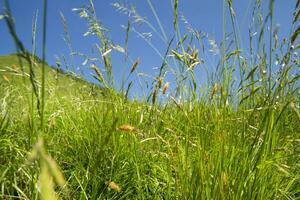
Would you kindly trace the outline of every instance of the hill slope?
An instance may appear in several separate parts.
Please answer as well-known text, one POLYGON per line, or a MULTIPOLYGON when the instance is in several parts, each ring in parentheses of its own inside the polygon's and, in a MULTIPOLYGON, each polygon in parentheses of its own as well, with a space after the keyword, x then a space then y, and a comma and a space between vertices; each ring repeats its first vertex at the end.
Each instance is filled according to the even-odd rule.
MULTIPOLYGON (((100 92, 99 88, 95 85, 87 82, 78 78, 64 73, 60 70, 50 67, 47 64, 45 68, 46 76, 46 84, 48 88, 51 88, 51 92, 55 92, 55 95, 72 95, 76 96, 78 92, 82 93, 86 92, 88 94, 91 90, 100 92)), ((1 84, 5 86, 12 85, 21 89, 27 88, 26 92, 31 92, 30 73, 28 65, 26 61, 22 59, 24 66, 24 72, 21 68, 17 55, 13 54, 12 55, 0 56, 0 78, 1 84)), ((37 84, 40 85, 41 75, 41 63, 37 62, 34 68, 34 72, 36 77, 37 84)))
MULTIPOLYGON (((47 81, 46 88, 47 94, 45 114, 46 123, 45 130, 41 131, 39 127, 39 118, 37 113, 31 85, 27 74, 24 81, 15 56, 0 57, 0 181, 1 187, 0 198, 7 199, 21 198, 26 199, 39 199, 39 195, 50 195, 54 193, 63 199, 287 199, 300 199, 300 162, 299 119, 293 110, 289 109, 282 113, 279 112, 285 105, 277 105, 275 111, 272 107, 250 111, 236 110, 200 101, 182 105, 169 103, 163 106, 149 106, 143 103, 126 102, 116 95, 109 98, 101 98, 101 90, 93 89, 93 85, 83 82, 60 73, 50 67, 46 68, 47 81), (44 144, 37 138, 43 138, 44 144)), ((39 68, 36 67, 37 80, 40 80, 39 68)), ((28 73, 28 68, 24 71, 28 73)))

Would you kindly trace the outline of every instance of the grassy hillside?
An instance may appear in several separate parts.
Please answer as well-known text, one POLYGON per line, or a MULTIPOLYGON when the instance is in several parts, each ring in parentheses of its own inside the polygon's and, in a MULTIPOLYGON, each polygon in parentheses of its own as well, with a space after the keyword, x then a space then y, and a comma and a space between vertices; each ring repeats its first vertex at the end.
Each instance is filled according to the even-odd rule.
MULTIPOLYGON (((50 91, 55 92, 55 95, 62 95, 68 96, 72 94, 72 95, 76 96, 77 93, 84 93, 88 94, 88 91, 94 90, 100 92, 99 87, 91 83, 87 83, 87 82, 79 78, 69 74, 65 73, 61 70, 47 66, 46 66, 45 70, 47 75, 46 84, 54 91, 50 91)), ((30 93, 32 91, 30 81, 30 71, 27 63, 25 59, 21 59, 25 68, 23 70, 20 64, 18 57, 16 54, 6 55, 0 56, 0 64, 1 74, 0 78, 2 86, 7 86, 12 85, 20 89, 26 89, 22 91, 24 92, 26 91, 30 93)), ((34 71, 38 85, 41 86, 41 63, 35 61, 34 71)), ((54 95, 48 91, 48 96, 54 95)))
MULTIPOLYGON (((36 97, 33 89, 33 85, 30 79, 30 72, 28 64, 25 59, 21 59, 23 64, 23 70, 21 66, 17 55, 9 55, 5 56, 0 56, 0 83, 1 87, 0 96, 14 106, 8 108, 8 110, 12 112, 19 112, 19 109, 24 109, 24 113, 28 112, 30 113, 28 109, 37 110, 37 97, 36 97)), ((103 91, 99 86, 92 84, 74 76, 66 74, 61 71, 46 65, 45 72, 47 74, 46 83, 47 86, 46 91, 46 98, 49 107, 56 106, 62 106, 63 101, 60 99, 77 100, 75 99, 87 98, 90 96, 103 96, 103 91)), ((40 96, 41 78, 41 63, 35 62, 33 70, 35 76, 34 80, 37 88, 37 95, 40 96)))
MULTIPOLYGON (((126 95, 118 94, 113 86, 112 66, 109 54, 115 46, 106 36, 96 18, 95 10, 91 0, 88 8, 83 7, 75 10, 88 22, 89 29, 100 42, 96 51, 100 61, 106 72, 105 77, 95 64, 93 70, 94 76, 106 90, 46 66, 45 73, 41 72, 41 64, 33 60, 32 69, 23 59, 24 67, 23 71, 16 55, 0 56, 0 198, 5 199, 235 199, 300 199, 300 122, 299 63, 297 38, 300 33, 296 27, 299 16, 299 0, 296 7, 298 13, 292 23, 291 36, 278 45, 277 31, 270 28, 270 34, 266 31, 274 40, 264 41, 264 28, 269 19, 272 25, 273 0, 271 0, 268 14, 261 12, 261 2, 257 1, 254 11, 260 12, 256 20, 261 37, 256 41, 258 47, 244 53, 239 47, 232 1, 228 1, 228 13, 224 12, 224 16, 230 15, 234 33, 229 35, 224 27, 224 37, 219 64, 211 75, 212 79, 201 95, 196 79, 195 66, 205 67, 205 62, 198 57, 206 52, 192 43, 195 39, 201 44, 206 36, 193 31, 181 37, 177 25, 177 8, 178 1, 174 1, 174 33, 179 42, 173 45, 171 39, 158 73, 153 76, 153 82, 147 99, 142 99, 138 102, 127 99, 126 95), (175 78, 174 89, 169 88, 170 83, 166 81, 166 74, 172 74, 175 78), (40 101, 45 102, 45 111, 41 112, 40 101), (271 64, 275 59, 281 65, 276 68, 271 64), (234 77, 234 72, 239 72, 239 84, 234 77), (44 86, 40 83, 43 77, 46 81, 44 86), (174 62, 176 67, 168 65, 174 62)), ((23 55, 27 55, 13 28, 13 21, 9 11, 3 17, 9 26, 13 38, 23 55)), ((139 63, 137 59, 130 69, 128 77, 133 75, 139 63)), ((128 12, 121 4, 115 4, 120 11, 128 12)), ((129 82, 127 88, 128 93, 132 82, 129 82)), ((135 15, 133 20, 138 20, 139 15, 135 15)), ((250 44, 254 34, 250 33, 250 44)), ((47 49, 44 42, 41 49, 47 49)), ((43 27, 47 27, 44 19, 43 27)))
POLYGON ((122 198, 135 199, 197 199, 201 198, 234 199, 267 199, 291 197, 295 199, 299 197, 300 165, 299 119, 294 111, 290 108, 282 114, 280 120, 276 121, 278 115, 276 111, 266 109, 254 111, 235 111, 229 107, 220 109, 215 105, 209 105, 200 102, 191 107, 183 105, 183 107, 170 103, 164 106, 150 106, 140 103, 126 103, 120 97, 112 96, 109 100, 90 94, 91 85, 56 72, 55 70, 47 67, 47 86, 46 127, 44 132, 39 131, 38 115, 33 115, 36 120, 31 120, 30 110, 35 110, 26 96, 31 94, 30 84, 23 84, 15 56, 0 57, 1 71, 1 110, 2 114, 1 125, 0 169, 1 197, 8 199, 18 198, 33 199, 38 198, 38 192, 44 187, 52 187, 52 178, 61 188, 56 188, 56 194, 62 198, 79 199, 118 199, 122 198), (7 71, 15 66, 18 73, 7 71), (44 144, 38 138, 43 138, 44 144))

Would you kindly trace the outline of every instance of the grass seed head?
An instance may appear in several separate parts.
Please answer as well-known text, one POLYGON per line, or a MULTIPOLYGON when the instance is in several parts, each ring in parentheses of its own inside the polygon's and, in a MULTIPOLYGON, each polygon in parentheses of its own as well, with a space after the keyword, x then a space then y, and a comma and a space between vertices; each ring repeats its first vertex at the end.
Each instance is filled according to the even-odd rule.
POLYGON ((214 96, 217 92, 219 88, 218 84, 216 83, 215 83, 211 91, 211 98, 215 97, 214 96))
POLYGON ((170 83, 168 82, 164 85, 162 93, 165 94, 166 94, 166 92, 168 89, 170 85, 170 83))
POLYGON ((157 95, 157 91, 156 88, 153 92, 152 97, 152 104, 155 104, 157 95))
POLYGON ((109 188, 115 191, 120 192, 121 190, 119 186, 114 182, 113 181, 109 181, 106 183, 108 187, 109 188))
POLYGON ((137 131, 137 128, 134 127, 130 125, 126 124, 123 124, 125 125, 120 125, 122 126, 118 127, 117 131, 118 130, 126 132, 133 132, 137 131))
POLYGON ((139 58, 138 58, 132 66, 130 72, 131 73, 133 73, 137 67, 140 61, 139 58))
POLYGON ((163 79, 164 78, 160 77, 157 79, 158 83, 158 88, 161 88, 163 80, 163 79))
POLYGON ((94 65, 91 65, 91 67, 97 75, 98 80, 102 83, 105 83, 105 80, 102 74, 99 69, 98 69, 96 65, 92 64, 94 65))
POLYGON ((221 177, 222 184, 223 186, 223 190, 225 193, 228 188, 228 175, 224 172, 222 172, 221 177))

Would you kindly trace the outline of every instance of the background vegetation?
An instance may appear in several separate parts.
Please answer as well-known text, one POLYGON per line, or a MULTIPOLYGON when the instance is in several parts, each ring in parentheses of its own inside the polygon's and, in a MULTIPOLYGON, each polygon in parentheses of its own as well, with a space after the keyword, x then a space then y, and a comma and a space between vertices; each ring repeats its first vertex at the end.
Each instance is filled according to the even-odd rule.
MULTIPOLYGON (((300 170, 299 55, 299 29, 300 1, 295 2, 295 14, 291 26, 291 34, 282 41, 278 40, 277 32, 273 26, 273 0, 269 0, 269 9, 267 13, 262 13, 262 1, 256 1, 253 13, 254 23, 249 32, 250 53, 241 48, 232 0, 224 0, 224 16, 229 15, 229 21, 224 17, 224 37, 220 50, 222 55, 216 70, 207 72, 208 86, 204 88, 198 85, 195 67, 206 64, 201 55, 206 51, 204 43, 209 42, 216 48, 216 44, 200 32, 190 27, 188 34, 181 34, 178 22, 178 0, 172 1, 174 20, 174 38, 166 38, 161 36, 169 46, 163 55, 159 73, 154 76, 145 98, 138 101, 127 99, 133 82, 128 82, 128 77, 135 76, 135 71, 139 64, 139 60, 134 61, 121 84, 121 89, 116 89, 109 52, 117 49, 127 55, 126 48, 117 47, 108 38, 96 17, 92 0, 84 7, 75 10, 89 25, 88 34, 92 34, 99 39, 98 50, 101 56, 99 60, 100 64, 92 63, 90 69, 97 84, 91 84, 68 72, 64 72, 60 61, 55 68, 47 66, 45 59, 47 25, 46 21, 47 1, 45 0, 43 14, 43 55, 41 59, 35 56, 35 40, 33 40, 31 53, 24 48, 16 33, 8 2, 2 17, 6 22, 16 46, 17 54, 0 57, 0 182, 1 186, 0 195, 3 199, 187 199, 300 199, 300 170), (174 78, 172 83, 173 87, 164 78, 170 73, 174 78), (226 33, 226 26, 232 26, 233 33, 226 33), (256 42, 253 36, 255 32, 259 35, 256 42)), ((114 4, 115 8, 124 13, 132 12, 128 22, 127 33, 140 33, 130 28, 131 24, 141 19, 136 11, 119 4, 114 4)), ((35 39, 36 28, 33 22, 32 34, 35 39)), ((62 14, 62 22, 67 26, 62 14)), ((144 37, 145 41, 152 43, 144 37)))

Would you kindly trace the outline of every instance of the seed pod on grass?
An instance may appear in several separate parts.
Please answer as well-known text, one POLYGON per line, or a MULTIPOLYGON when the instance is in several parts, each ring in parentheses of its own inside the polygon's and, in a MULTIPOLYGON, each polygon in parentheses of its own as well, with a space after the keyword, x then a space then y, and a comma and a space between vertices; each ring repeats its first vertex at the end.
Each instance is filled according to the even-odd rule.
POLYGON ((122 125, 116 129, 118 130, 126 132, 133 132, 137 131, 137 128, 134 127, 130 125, 126 124, 122 125))
POLYGON ((222 188, 225 193, 228 189, 228 175, 224 172, 223 171, 221 175, 221 179, 222 187, 224 188, 222 188))
POLYGON ((108 187, 109 188, 115 191, 120 192, 121 190, 119 186, 114 182, 113 181, 110 181, 106 182, 106 183, 108 187))
POLYGON ((97 75, 100 80, 103 81, 104 79, 102 74, 98 68, 94 65, 91 65, 91 67, 97 75))
POLYGON ((153 92, 152 97, 152 104, 155 104, 157 95, 157 90, 156 88, 153 92))
POLYGON ((109 58, 107 56, 103 56, 104 63, 105 67, 109 69, 111 66, 111 64, 109 58))
POLYGON ((161 88, 163 80, 163 78, 162 77, 158 77, 157 80, 158 84, 158 88, 161 88))
POLYGON ((91 67, 97 75, 98 76, 94 76, 94 75, 92 76, 102 84, 107 87, 107 84, 102 74, 98 68, 94 65, 91 65, 91 67))
POLYGON ((168 82, 164 85, 162 93, 165 94, 166 94, 166 92, 168 89, 170 85, 170 83, 168 82))
POLYGON ((214 85, 211 91, 211 96, 210 94, 211 98, 212 99, 219 89, 219 88, 218 84, 214 84, 214 85))
POLYGON ((140 61, 139 58, 138 58, 132 66, 130 72, 131 73, 133 73, 137 67, 140 61))

